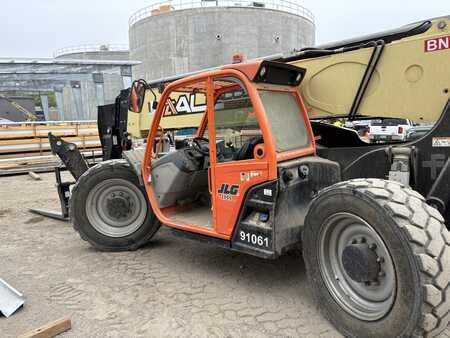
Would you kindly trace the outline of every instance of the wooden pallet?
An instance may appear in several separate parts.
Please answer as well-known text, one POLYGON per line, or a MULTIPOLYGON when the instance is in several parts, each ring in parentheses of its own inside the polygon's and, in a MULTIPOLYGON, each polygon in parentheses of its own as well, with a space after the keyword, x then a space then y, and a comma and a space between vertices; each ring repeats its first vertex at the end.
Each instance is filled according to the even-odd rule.
POLYGON ((97 125, 91 121, 76 121, 74 122, 26 122, 20 123, 0 124, 0 156, 7 154, 21 154, 29 152, 34 152, 42 154, 50 150, 50 145, 48 139, 48 135, 50 132, 54 135, 64 137, 67 141, 75 143, 79 148, 83 149, 95 147, 100 147, 97 125))
MULTIPOLYGON (((35 152, 40 153, 47 151, 51 149, 50 144, 48 138, 35 138, 31 139, 24 139, 4 140, 0 140, 0 154, 13 153, 35 152)), ((67 137, 63 139, 67 141, 76 144, 79 149, 97 148, 101 146, 100 141, 98 136, 81 136, 77 137, 67 137)))
POLYGON ((101 144, 99 138, 97 125, 92 121, 73 121, 71 122, 29 122, 6 124, 0 124, 0 175, 5 174, 28 172, 32 170, 38 172, 53 170, 54 166, 59 164, 58 158, 51 154, 51 147, 48 138, 49 131, 54 135, 63 137, 67 141, 75 144, 82 152, 85 151, 91 154, 96 153, 96 156, 101 156, 101 144))
MULTIPOLYGON (((0 176, 8 175, 25 174, 31 171, 36 173, 49 172, 53 171, 55 166, 61 166, 61 162, 56 155, 46 155, 44 156, 38 156, 18 158, 8 159, 0 159, 0 176)), ((90 164, 100 162, 102 159, 102 153, 101 149, 93 149, 88 151, 82 151, 82 153, 85 158, 90 164)))
POLYGON ((67 124, 40 125, 36 124, 28 125, 0 125, 0 140, 20 139, 27 138, 47 138, 49 131, 54 135, 63 137, 74 136, 91 136, 98 135, 97 124, 81 124, 67 124))

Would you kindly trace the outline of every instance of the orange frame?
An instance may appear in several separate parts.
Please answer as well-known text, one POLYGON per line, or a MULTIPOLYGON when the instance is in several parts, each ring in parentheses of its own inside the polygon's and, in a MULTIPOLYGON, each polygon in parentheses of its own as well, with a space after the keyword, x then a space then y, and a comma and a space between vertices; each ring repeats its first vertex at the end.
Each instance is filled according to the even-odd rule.
MULTIPOLYGON (((225 88, 214 89, 214 79, 229 76, 238 78, 245 86, 253 106, 253 110, 261 129, 264 141, 265 151, 263 162, 267 163, 267 177, 264 177, 264 181, 277 179, 277 162, 309 155, 315 155, 315 141, 304 104, 296 88, 292 87, 257 84, 250 81, 258 71, 261 61, 256 62, 226 66, 221 69, 209 71, 195 75, 173 82, 166 87, 159 102, 166 102, 171 92, 181 87, 187 87, 196 83, 205 81, 206 85, 206 111, 197 132, 197 136, 204 134, 208 120, 210 155, 210 167, 208 171, 209 187, 212 194, 213 209, 217 204, 215 191, 211 191, 216 181, 215 170, 217 166, 214 121, 214 108, 216 99, 225 88), (290 92, 295 96, 300 108, 309 136, 310 143, 308 147, 277 154, 263 105, 258 94, 259 89, 290 92)), ((229 224, 227 231, 221 233, 216 230, 216 220, 213 212, 214 230, 194 224, 187 224, 173 220, 164 213, 158 206, 152 186, 148 182, 151 172, 151 166, 153 149, 152 145, 157 133, 158 127, 164 111, 164 104, 159 104, 155 113, 147 140, 147 145, 142 168, 142 177, 150 203, 155 214, 162 223, 170 227, 221 239, 230 240, 233 232, 229 224)), ((246 161, 240 161, 236 163, 243 171, 253 169, 254 161, 246 168, 246 161)), ((245 195, 239 197, 239 202, 242 206, 245 195)), ((172 208, 166 208, 167 212, 172 208)), ((230 90, 231 86, 225 89, 230 90)), ((255 180, 254 184, 259 184, 255 180)))

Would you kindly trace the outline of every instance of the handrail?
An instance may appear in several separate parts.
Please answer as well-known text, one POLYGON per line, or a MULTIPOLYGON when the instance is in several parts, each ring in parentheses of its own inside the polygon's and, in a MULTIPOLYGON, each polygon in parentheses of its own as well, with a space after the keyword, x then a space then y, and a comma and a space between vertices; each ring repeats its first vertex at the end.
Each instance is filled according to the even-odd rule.
POLYGON ((173 11, 187 9, 201 8, 222 7, 253 8, 261 8, 277 10, 300 16, 310 21, 314 24, 315 19, 313 14, 311 11, 294 1, 284 0, 257 0, 253 1, 243 0, 167 0, 169 1, 156 2, 151 5, 137 11, 130 17, 129 22, 130 27, 139 21, 150 16, 154 15, 154 11, 161 10, 161 6, 168 6, 165 11, 160 12, 161 15, 169 11, 173 11))
POLYGON ((57 50, 53 53, 53 57, 56 58, 60 56, 77 53, 94 52, 106 52, 110 51, 115 52, 125 52, 129 51, 129 46, 125 44, 86 44, 84 45, 80 45, 64 47, 57 50))

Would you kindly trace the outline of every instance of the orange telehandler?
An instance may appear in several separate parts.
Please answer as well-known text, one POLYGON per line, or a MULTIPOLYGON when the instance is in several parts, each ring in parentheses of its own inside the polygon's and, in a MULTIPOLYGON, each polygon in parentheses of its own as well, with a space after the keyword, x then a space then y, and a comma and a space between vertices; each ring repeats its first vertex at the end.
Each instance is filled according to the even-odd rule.
POLYGON ((82 238, 101 250, 134 250, 148 243, 162 225, 169 227, 175 234, 263 258, 274 259, 301 245, 312 290, 325 316, 347 337, 434 337, 446 328, 450 319, 450 236, 445 224, 450 224, 450 103, 449 92, 450 46, 448 29, 449 17, 444 17, 407 26, 392 32, 302 51, 295 56, 275 61, 251 61, 148 84, 143 80, 136 81, 131 89, 122 93, 112 111, 100 109, 99 120, 105 159, 116 158, 76 172, 77 181, 70 196, 70 219, 82 238), (398 115, 417 121, 432 121, 435 125, 421 136, 410 141, 370 144, 361 139, 356 131, 323 122, 335 118, 350 120, 390 118, 398 115), (148 134, 143 148, 131 150, 128 132, 143 133, 148 134), (194 137, 186 136, 186 128, 191 128, 194 137))
MULTIPOLYGON (((386 159, 375 165, 378 156, 386 156, 385 146, 366 147, 365 152, 372 155, 358 162, 360 169, 368 172, 360 178, 347 177, 339 160, 321 156, 319 140, 335 137, 335 144, 350 142, 362 147, 361 141, 354 131, 331 126, 332 130, 311 122, 297 89, 306 74, 304 69, 278 62, 258 61, 226 66, 180 79, 167 85, 159 99, 142 157, 107 161, 90 168, 77 181, 70 200, 71 220, 81 237, 100 250, 134 250, 149 242, 162 224, 169 227, 179 235, 268 259, 274 259, 301 243, 311 285, 324 314, 344 335, 354 337, 388 337, 433 336, 443 330, 449 322, 447 295, 450 276, 450 237, 441 214, 416 191, 394 180, 382 180, 386 159), (205 109, 193 139, 178 140, 176 149, 164 153, 165 134, 160 122, 164 116, 170 115, 175 96, 192 93, 202 96, 205 109), (377 167, 381 174, 372 174, 377 167)), ((140 109, 138 86, 131 89, 131 108, 140 109)), ((392 149, 393 161, 400 161, 407 152, 406 146, 392 149)), ((450 118, 450 104, 444 113, 444 118, 450 118)), ((444 130, 449 130, 449 123, 440 125, 444 130)))

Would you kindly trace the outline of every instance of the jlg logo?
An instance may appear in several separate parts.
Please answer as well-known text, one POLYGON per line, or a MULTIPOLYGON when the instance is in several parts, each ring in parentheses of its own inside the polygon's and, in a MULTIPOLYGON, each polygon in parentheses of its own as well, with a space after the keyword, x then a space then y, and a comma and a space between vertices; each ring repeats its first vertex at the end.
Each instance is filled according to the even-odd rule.
POLYGON ((446 36, 446 37, 435 38, 433 39, 425 40, 425 52, 431 52, 440 50, 449 49, 450 47, 450 36, 446 36))
POLYGON ((222 184, 219 189, 218 192, 220 198, 224 200, 231 200, 233 196, 238 196, 239 194, 239 185, 222 184))

